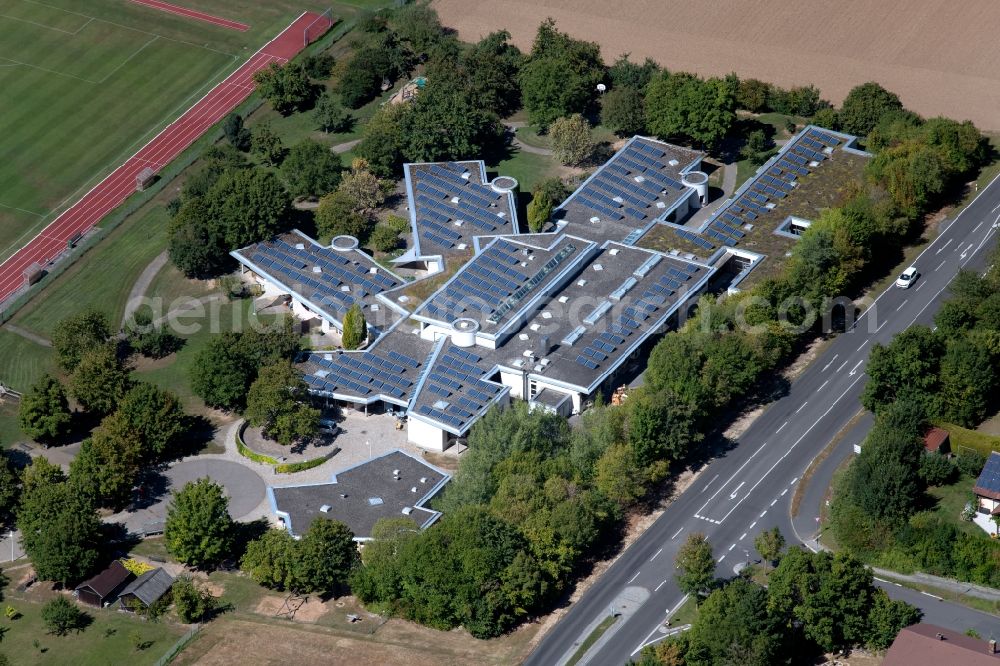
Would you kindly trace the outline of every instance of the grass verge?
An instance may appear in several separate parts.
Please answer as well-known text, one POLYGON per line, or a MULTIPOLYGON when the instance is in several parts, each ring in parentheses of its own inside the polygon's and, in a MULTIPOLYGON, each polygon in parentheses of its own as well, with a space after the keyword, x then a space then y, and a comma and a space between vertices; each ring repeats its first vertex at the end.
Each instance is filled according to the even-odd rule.
POLYGON ((596 627, 580 645, 576 651, 566 663, 566 666, 575 666, 583 657, 586 653, 617 620, 617 616, 609 615, 596 627))

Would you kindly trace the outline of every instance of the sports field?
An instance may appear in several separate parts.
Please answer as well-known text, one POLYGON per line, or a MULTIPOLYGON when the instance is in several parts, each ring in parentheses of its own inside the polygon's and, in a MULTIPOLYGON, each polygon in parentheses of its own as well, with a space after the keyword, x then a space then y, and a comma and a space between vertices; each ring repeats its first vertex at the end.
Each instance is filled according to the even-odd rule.
POLYGON ((234 2, 227 0, 184 0, 185 6, 251 26, 244 32, 124 0, 89 0, 84 3, 67 0, 0 0, 0 136, 3 144, 0 177, 0 260, 5 259, 42 229, 59 209, 77 199, 204 94, 306 9, 320 8, 325 3, 306 0, 277 0, 273 2, 234 2))

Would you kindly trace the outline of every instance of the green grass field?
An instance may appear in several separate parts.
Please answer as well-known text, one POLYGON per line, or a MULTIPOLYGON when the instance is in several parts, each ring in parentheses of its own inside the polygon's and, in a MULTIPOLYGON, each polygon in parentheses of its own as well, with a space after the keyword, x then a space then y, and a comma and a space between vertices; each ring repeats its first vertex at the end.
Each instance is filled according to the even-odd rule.
POLYGON ((86 4, 70 0, 0 0, 0 88, 4 102, 0 122, 0 136, 4 137, 4 158, 0 165, 0 259, 7 257, 48 223, 60 208, 72 203, 295 18, 302 10, 327 8, 332 3, 313 0, 280 0, 234 3, 229 0, 193 0, 184 5, 251 24, 251 30, 241 33, 119 0, 89 0, 86 4))

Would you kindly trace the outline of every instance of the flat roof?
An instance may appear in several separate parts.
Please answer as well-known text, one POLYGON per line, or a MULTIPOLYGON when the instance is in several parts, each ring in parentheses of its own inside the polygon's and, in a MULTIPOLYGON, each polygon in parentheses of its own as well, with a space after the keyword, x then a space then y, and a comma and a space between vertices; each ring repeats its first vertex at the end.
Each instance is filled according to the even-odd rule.
POLYGON ((495 350, 481 350, 488 363, 528 372, 530 376, 561 385, 568 390, 589 393, 623 362, 633 351, 661 327, 665 321, 691 294, 696 293, 717 269, 712 266, 632 246, 608 242, 559 290, 552 293, 545 304, 518 328, 505 344, 495 350))
POLYGON ((667 215, 684 198, 691 195, 692 190, 682 183, 683 175, 701 161, 702 153, 645 137, 636 136, 632 138, 595 172, 557 208, 556 217, 568 225, 567 232, 584 237, 621 240, 634 231, 645 229, 667 215))
POLYGON ((412 163, 403 165, 417 255, 446 254, 465 251, 470 247, 474 236, 484 234, 516 234, 518 230, 516 202, 512 192, 495 190, 486 180, 485 163, 480 160, 428 163, 412 163))
POLYGON ((525 311, 531 308, 539 296, 559 283, 563 276, 575 269, 596 246, 593 242, 564 235, 552 236, 545 235, 541 244, 526 238, 495 238, 479 253, 467 263, 439 290, 416 309, 413 316, 422 321, 448 325, 460 318, 470 318, 479 322, 481 334, 497 337, 525 311))
POLYGON ((269 486, 268 496, 275 513, 284 519, 286 528, 296 537, 305 534, 314 519, 326 518, 342 522, 354 532, 356 540, 368 540, 375 522, 383 518, 411 517, 421 530, 433 523, 441 514, 425 506, 451 478, 446 472, 398 449, 338 472, 326 483, 286 486, 269 486))
POLYGON ((340 323, 349 308, 356 302, 365 310, 377 303, 375 295, 404 284, 404 280, 375 262, 370 256, 357 249, 341 249, 322 245, 297 230, 231 252, 230 254, 250 270, 299 298, 314 311, 328 319, 340 323))

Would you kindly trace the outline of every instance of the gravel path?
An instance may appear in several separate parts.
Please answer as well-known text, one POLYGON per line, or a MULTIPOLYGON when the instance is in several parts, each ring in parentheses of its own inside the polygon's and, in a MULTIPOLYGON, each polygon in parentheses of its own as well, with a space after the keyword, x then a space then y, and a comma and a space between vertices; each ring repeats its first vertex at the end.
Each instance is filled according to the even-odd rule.
POLYGON ((129 294, 120 327, 124 328, 125 324, 139 306, 142 305, 142 299, 145 295, 152 281, 159 272, 166 264, 168 260, 168 255, 167 251, 163 251, 153 259, 136 280, 129 294))

